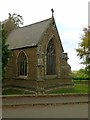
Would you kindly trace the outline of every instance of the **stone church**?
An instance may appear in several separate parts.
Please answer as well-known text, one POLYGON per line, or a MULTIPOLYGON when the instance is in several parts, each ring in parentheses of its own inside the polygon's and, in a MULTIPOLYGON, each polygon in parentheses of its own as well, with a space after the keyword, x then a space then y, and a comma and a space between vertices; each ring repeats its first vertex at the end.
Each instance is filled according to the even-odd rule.
POLYGON ((71 68, 69 64, 68 63, 68 57, 67 53, 64 53, 64 50, 61 41, 58 31, 55 21, 54 16, 51 17, 51 18, 26 26, 14 29, 9 35, 7 39, 7 44, 9 44, 9 48, 12 52, 12 54, 11 58, 10 58, 6 68, 7 73, 6 71, 4 86, 28 89, 32 91, 47 91, 55 88, 55 89, 63 86, 65 87, 73 85, 71 77, 71 68))

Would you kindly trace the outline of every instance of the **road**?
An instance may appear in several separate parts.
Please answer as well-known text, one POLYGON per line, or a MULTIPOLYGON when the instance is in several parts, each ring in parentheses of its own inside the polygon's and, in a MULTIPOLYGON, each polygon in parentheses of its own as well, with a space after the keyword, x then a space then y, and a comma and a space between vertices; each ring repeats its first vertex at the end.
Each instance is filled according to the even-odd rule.
POLYGON ((35 105, 33 106, 29 105, 13 106, 4 106, 2 110, 3 111, 2 113, 2 117, 5 118, 88 118, 88 104, 86 103, 82 103, 78 104, 68 104, 52 105, 35 105))
POLYGON ((2 114, 3 118, 88 118, 88 96, 86 95, 46 95, 44 96, 10 96, 6 97, 4 96, 2 101, 3 105, 2 114))

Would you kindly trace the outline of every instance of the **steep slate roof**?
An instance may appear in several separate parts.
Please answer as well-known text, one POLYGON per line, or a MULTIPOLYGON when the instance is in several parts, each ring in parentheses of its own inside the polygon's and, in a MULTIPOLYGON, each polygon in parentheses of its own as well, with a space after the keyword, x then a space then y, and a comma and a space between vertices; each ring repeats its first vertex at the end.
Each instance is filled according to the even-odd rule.
POLYGON ((19 28, 16 29, 11 32, 7 39, 7 44, 9 44, 9 49, 15 49, 19 48, 26 47, 36 46, 38 43, 42 35, 47 28, 50 23, 52 19, 53 18, 48 18, 50 19, 47 19, 43 21, 39 22, 26 26, 19 28))

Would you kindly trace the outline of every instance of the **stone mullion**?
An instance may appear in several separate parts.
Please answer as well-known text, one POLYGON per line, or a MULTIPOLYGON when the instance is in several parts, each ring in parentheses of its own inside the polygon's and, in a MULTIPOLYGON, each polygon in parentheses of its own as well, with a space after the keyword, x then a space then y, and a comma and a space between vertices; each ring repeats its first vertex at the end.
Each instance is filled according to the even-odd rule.
POLYGON ((43 53, 41 47, 42 46, 38 46, 37 55, 37 80, 39 81, 43 81, 44 79, 44 66, 43 57, 43 53))
POLYGON ((62 66, 61 55, 60 57, 58 53, 58 57, 59 56, 57 60, 58 60, 58 67, 57 65, 58 69, 58 74, 57 74, 59 79, 60 77, 61 79, 61 64, 62 66))

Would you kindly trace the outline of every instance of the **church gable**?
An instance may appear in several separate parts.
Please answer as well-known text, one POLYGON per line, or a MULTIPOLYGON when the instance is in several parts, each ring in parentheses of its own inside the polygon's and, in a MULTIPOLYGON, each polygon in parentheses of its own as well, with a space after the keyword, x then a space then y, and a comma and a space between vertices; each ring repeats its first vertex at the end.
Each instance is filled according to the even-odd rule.
POLYGON ((51 26, 52 27, 50 27, 53 34, 53 36, 57 37, 56 38, 59 42, 60 46, 62 50, 63 51, 64 51, 60 37, 58 31, 54 17, 52 19, 51 26))
POLYGON ((38 44, 42 44, 40 43, 44 44, 44 40, 46 42, 48 42, 52 37, 56 39, 57 44, 59 44, 59 46, 61 49, 61 51, 64 51, 60 37, 58 31, 55 21, 54 17, 52 17, 50 22, 48 26, 42 35, 40 40, 39 40, 38 44))
MULTIPOLYGON (((40 70, 40 65, 41 67, 41 71, 45 71, 43 72, 45 76, 46 77, 44 78, 48 78, 47 76, 49 75, 49 79, 50 77, 51 79, 52 75, 56 75, 53 77, 57 78, 61 78, 61 75, 63 78, 63 72, 66 70, 64 70, 66 67, 68 69, 67 72, 70 72, 70 67, 67 62, 68 58, 68 56, 65 57, 64 55, 65 55, 63 47, 61 41, 57 28, 54 18, 53 16, 52 19, 50 23, 45 31, 42 36, 39 42, 38 43, 37 52, 37 56, 39 63, 39 72, 40 70), (46 68, 43 68, 43 64, 44 66, 46 68), (63 69, 61 68, 65 68, 63 69)), ((40 76, 39 77, 40 79, 40 76)))

